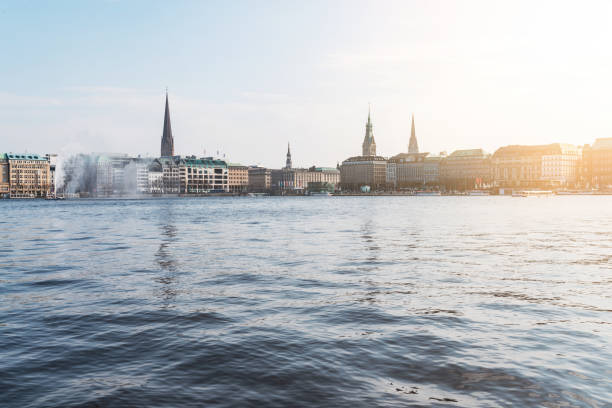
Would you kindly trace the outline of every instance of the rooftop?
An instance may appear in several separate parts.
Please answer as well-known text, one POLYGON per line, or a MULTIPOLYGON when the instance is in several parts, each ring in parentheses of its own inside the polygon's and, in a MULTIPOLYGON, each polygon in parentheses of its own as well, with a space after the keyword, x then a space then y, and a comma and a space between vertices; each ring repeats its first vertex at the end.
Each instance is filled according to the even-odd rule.
POLYGON ((334 167, 312 167, 308 169, 310 170, 308 171, 323 172, 338 172, 338 169, 334 167))
POLYGON ((458 160, 481 159, 489 158, 490 154, 486 153, 483 149, 464 149, 462 150, 457 150, 450 154, 446 159, 452 161, 458 160))
POLYGON ((380 156, 355 156, 347 159, 342 162, 344 163, 357 162, 378 161, 386 161, 388 160, 384 157, 380 156))
POLYGON ((185 158, 183 160, 186 166, 193 167, 227 167, 227 163, 222 160, 210 158, 185 158))
POLYGON ((555 155, 578 151, 578 149, 575 145, 557 143, 546 145, 511 145, 498 148, 494 154, 495 157, 504 156, 514 156, 521 155, 525 156, 534 155, 555 155))
POLYGON ((409 162, 422 162, 429 153, 428 152, 424 152, 422 153, 400 153, 394 156, 389 159, 390 162, 400 162, 404 163, 409 162))
POLYGON ((423 159, 427 162, 431 162, 440 161, 445 158, 441 156, 428 156, 423 159))
POLYGON ((452 153, 449 157, 456 157, 475 156, 481 156, 485 155, 485 152, 481 149, 465 149, 461 150, 457 150, 452 153))
POLYGON ((597 138, 594 143, 592 148, 595 149, 612 149, 612 138, 597 138))
POLYGON ((47 157, 38 155, 39 154, 17 154, 9 153, 4 155, 9 159, 7 160, 27 160, 44 161, 48 161, 47 157))

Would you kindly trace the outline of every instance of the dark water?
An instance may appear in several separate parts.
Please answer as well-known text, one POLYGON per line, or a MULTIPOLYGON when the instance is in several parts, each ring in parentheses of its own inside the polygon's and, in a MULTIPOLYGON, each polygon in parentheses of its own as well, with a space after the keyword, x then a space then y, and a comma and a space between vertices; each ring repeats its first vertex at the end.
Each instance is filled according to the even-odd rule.
POLYGON ((343 406, 612 407, 612 197, 511 198, 507 197, 369 197, 357 198, 310 198, 110 200, 106 201, 0 201, 0 406, 7 407, 343 406))

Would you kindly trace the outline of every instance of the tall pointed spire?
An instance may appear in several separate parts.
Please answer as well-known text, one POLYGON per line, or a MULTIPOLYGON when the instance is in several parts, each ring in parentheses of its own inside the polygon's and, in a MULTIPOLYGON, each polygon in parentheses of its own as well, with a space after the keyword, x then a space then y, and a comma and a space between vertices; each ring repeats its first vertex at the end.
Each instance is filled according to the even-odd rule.
POLYGON ((169 111, 168 92, 166 88, 165 112, 163 128, 163 132, 161 144, 161 157, 169 157, 174 156, 174 144, 171 127, 170 115, 169 111))
POLYGON ((366 131, 364 139, 362 146, 362 156, 376 156, 376 145, 374 140, 373 131, 373 126, 371 121, 370 106, 368 112, 368 119, 366 125, 366 131))
POLYGON ((409 142, 408 153, 419 153, 419 150, 415 132, 414 114, 412 114, 412 115, 411 136, 409 142))
POLYGON ((288 147, 286 159, 286 164, 285 168, 287 169, 291 169, 292 167, 292 161, 291 157, 289 141, 288 143, 288 147))

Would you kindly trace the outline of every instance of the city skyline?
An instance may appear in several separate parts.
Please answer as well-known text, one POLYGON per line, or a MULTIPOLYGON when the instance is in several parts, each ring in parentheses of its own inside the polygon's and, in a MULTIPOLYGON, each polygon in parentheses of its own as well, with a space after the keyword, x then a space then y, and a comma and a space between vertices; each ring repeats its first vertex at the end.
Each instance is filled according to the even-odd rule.
POLYGON ((540 0, 178 0, 0 0, 0 294, 0 408, 47 407, 291 407, 605 407, 612 401, 612 300, 612 119, 612 46, 612 1, 540 0))
POLYGON ((610 36, 611 5, 597 1, 577 8, 570 4, 514 2, 510 3, 468 2, 459 4, 434 2, 332 3, 269 3, 260 9, 243 2, 230 9, 216 2, 171 4, 140 2, 58 3, 35 6, 14 2, 0 6, 0 32, 7 61, 0 69, 4 81, 0 85, 0 130, 5 151, 66 152, 116 151, 154 156, 160 147, 160 101, 168 85, 172 101, 176 154, 209 154, 218 150, 237 161, 247 163, 254 154, 262 166, 281 166, 287 140, 292 143, 295 165, 332 164, 359 153, 367 104, 371 102, 378 153, 387 157, 406 150, 413 111, 418 122, 421 150, 433 152, 483 147, 488 153, 505 144, 590 143, 596 138, 612 136, 612 124, 607 118, 612 84, 606 73, 612 65, 612 55, 604 40, 610 36), (105 21, 113 21, 113 31, 106 28, 105 21))

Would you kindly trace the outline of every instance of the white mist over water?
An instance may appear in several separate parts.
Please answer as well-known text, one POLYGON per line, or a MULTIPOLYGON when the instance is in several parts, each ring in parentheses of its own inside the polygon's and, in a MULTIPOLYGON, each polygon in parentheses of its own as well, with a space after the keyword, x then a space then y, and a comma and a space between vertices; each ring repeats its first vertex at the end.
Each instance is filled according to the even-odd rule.
POLYGON ((92 195, 108 197, 117 196, 139 197, 143 195, 142 186, 138 185, 139 168, 150 166, 153 159, 147 158, 131 158, 125 155, 117 154, 95 153, 88 154, 79 153, 75 154, 63 154, 58 157, 58 163, 56 171, 56 183, 60 192, 69 195, 78 194, 92 196, 92 195))

